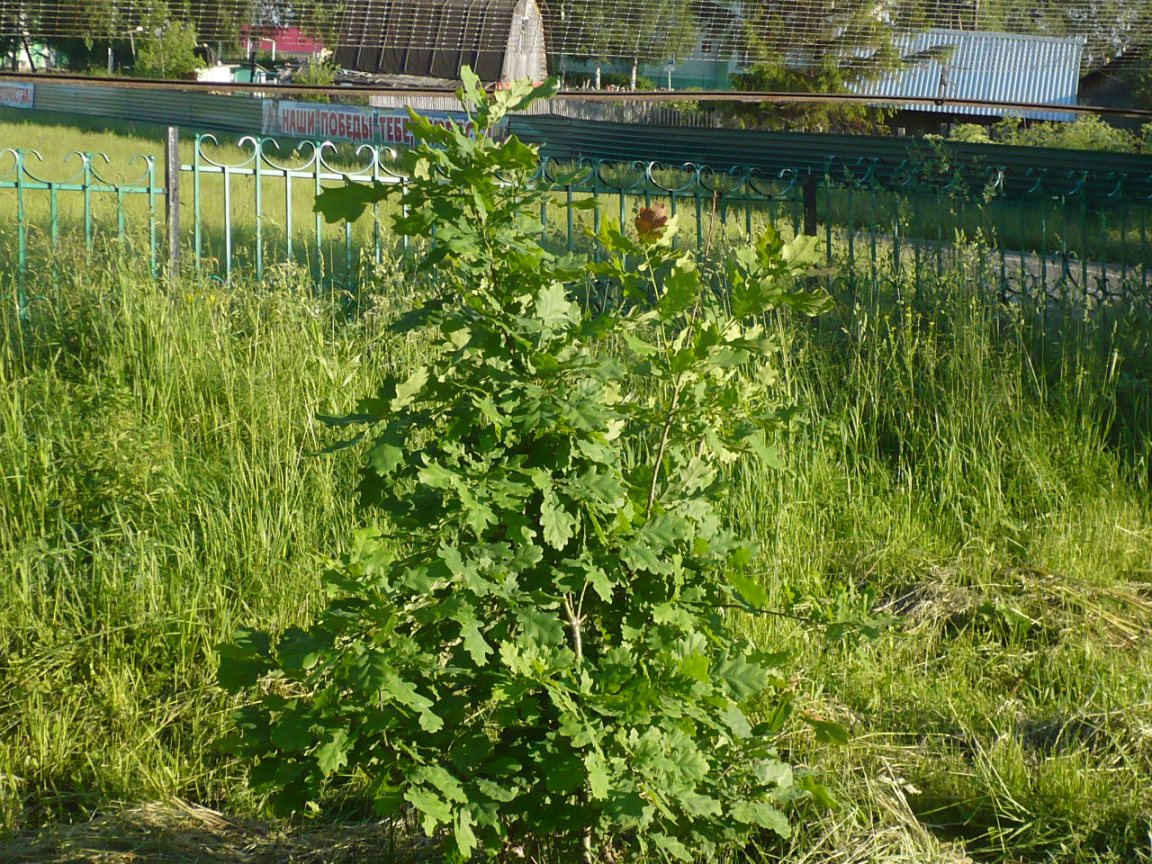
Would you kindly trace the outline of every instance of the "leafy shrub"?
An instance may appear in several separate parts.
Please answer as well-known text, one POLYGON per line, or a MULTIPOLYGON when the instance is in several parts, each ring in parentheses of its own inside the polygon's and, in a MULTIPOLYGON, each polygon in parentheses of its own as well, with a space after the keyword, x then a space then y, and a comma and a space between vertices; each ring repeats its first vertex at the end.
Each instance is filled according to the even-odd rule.
MULTIPOLYGON (((292 75, 292 83, 301 86, 330 87, 335 84, 337 68, 333 64, 321 61, 314 61, 306 65, 292 75)), ((321 95, 305 95, 298 98, 302 101, 328 102, 328 97, 321 95)))
POLYGON ((1070 122, 1043 122, 1024 126, 1018 118, 1006 118, 989 127, 972 124, 960 124, 953 129, 949 137, 953 140, 975 143, 998 143, 1014 145, 1132 153, 1141 151, 1141 135, 1108 124, 1096 116, 1087 115, 1070 122))
POLYGON ((994 142, 989 132, 989 127, 981 124, 969 123, 962 123, 953 126, 948 136, 950 140, 966 143, 986 144, 994 142))
POLYGON ((173 20, 164 23, 138 41, 136 59, 132 71, 135 76, 149 78, 183 78, 193 74, 205 64, 196 54, 198 42, 195 27, 185 22, 173 20))
MULTIPOLYGON (((359 531, 353 549, 325 574, 331 602, 312 626, 281 635, 245 631, 221 651, 220 683, 259 694, 255 703, 241 710, 232 744, 251 764, 250 780, 283 812, 317 805, 324 789, 359 782, 383 816, 414 807, 428 835, 442 834, 451 860, 551 845, 603 862, 624 851, 686 862, 741 846, 755 831, 790 832, 782 805, 819 789, 779 757, 773 740, 790 712, 784 657, 758 650, 731 629, 728 610, 766 601, 748 570, 756 549, 727 528, 722 511, 725 468, 749 457, 772 463, 771 437, 789 409, 775 400, 771 359, 777 348, 761 326, 764 313, 778 305, 816 314, 825 297, 789 287, 806 250, 771 233, 715 269, 674 247, 675 223, 656 208, 639 212, 633 238, 611 223, 598 234, 603 260, 557 259, 540 246, 534 214, 547 193, 533 182, 538 154, 513 136, 497 143, 489 134, 505 115, 555 88, 521 83, 490 97, 467 69, 461 94, 478 136, 411 116, 418 145, 402 157, 407 175, 395 228, 425 249, 411 277, 428 300, 396 323, 399 331, 421 330, 434 345, 427 364, 399 377, 385 376, 377 394, 334 425, 366 424, 361 499, 387 526, 359 531)), ((377 184, 326 191, 317 206, 332 221, 354 218, 394 189, 377 184)))

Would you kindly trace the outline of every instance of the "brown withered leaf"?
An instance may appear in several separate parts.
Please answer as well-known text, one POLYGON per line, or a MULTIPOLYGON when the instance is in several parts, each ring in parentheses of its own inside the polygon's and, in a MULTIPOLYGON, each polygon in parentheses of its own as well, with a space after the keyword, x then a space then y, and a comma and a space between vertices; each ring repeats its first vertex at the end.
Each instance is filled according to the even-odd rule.
POLYGON ((650 208, 642 208, 636 216, 635 225, 640 240, 646 242, 656 242, 665 234, 668 218, 665 208, 662 204, 657 204, 650 208))

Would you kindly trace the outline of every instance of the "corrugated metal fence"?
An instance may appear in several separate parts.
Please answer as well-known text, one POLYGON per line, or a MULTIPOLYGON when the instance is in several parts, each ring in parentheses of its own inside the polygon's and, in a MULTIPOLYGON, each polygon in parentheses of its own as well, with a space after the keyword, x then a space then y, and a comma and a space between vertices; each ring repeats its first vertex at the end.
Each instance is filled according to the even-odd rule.
POLYGON ((256 134, 262 130, 263 100, 246 97, 195 93, 140 91, 121 88, 37 83, 35 93, 35 106, 37 110, 71 113, 139 122, 181 126, 196 129, 256 134))

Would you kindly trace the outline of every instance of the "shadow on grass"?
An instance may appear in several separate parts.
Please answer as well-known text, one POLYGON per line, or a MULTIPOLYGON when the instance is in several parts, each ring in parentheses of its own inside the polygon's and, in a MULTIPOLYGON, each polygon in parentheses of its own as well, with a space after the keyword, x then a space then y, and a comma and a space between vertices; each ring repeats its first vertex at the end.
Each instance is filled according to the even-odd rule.
POLYGON ((439 861, 433 843, 388 823, 309 824, 302 827, 227 817, 216 811, 176 799, 164 802, 130 807, 100 815, 88 822, 74 825, 53 825, 36 833, 17 834, 0 844, 0 862, 29 862, 33 864, 75 864, 97 861, 107 864, 244 864, 352 864, 370 860, 388 864, 408 864, 439 861))

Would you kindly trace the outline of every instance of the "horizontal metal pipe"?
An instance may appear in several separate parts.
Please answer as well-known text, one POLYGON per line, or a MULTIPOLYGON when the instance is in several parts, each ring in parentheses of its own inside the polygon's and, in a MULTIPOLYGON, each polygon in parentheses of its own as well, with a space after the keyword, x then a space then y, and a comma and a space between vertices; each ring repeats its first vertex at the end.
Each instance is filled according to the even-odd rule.
MULTIPOLYGON (((782 104, 844 104, 892 106, 932 104, 936 106, 972 107, 1002 110, 1007 113, 1020 110, 1055 111, 1072 114, 1137 118, 1152 121, 1152 110, 1111 108, 1098 106, 940 98, 885 96, 854 94, 828 94, 762 91, 604 91, 562 90, 553 98, 564 101, 591 102, 641 101, 656 103, 689 101, 782 104)), ((223 94, 256 93, 287 98, 303 95, 322 95, 339 97, 384 95, 401 96, 454 96, 454 88, 396 88, 377 86, 337 86, 281 85, 179 81, 158 79, 96 78, 88 76, 39 73, 0 72, 0 82, 58 84, 139 90, 153 90, 223 94)))

